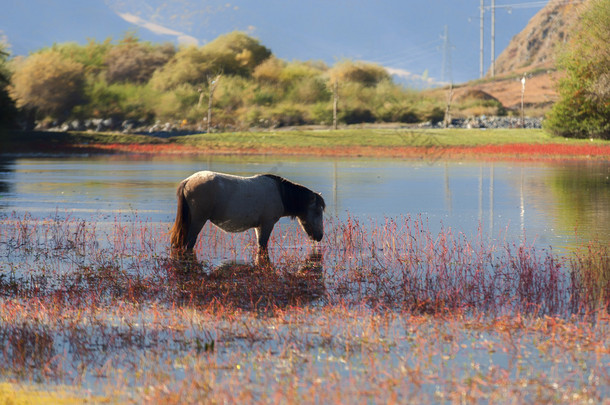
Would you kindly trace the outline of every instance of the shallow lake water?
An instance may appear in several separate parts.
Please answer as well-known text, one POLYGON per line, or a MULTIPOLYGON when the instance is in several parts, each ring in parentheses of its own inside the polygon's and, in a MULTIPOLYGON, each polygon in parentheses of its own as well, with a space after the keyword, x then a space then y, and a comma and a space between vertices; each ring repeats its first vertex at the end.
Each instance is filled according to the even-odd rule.
MULTIPOLYGON (((556 329, 567 334, 555 337, 555 320, 532 318, 528 327, 511 316, 534 307, 537 313, 555 315, 579 313, 570 306, 573 290, 563 281, 570 280, 552 256, 515 249, 509 259, 490 257, 508 253, 490 249, 488 244, 532 244, 552 253, 567 251, 589 240, 610 241, 610 162, 474 162, 365 159, 301 159, 272 157, 148 158, 128 156, 84 156, 57 158, 3 158, 0 162, 0 286, 7 295, 0 301, 13 315, 0 319, 0 342, 6 346, 17 333, 46 337, 40 357, 24 357, 33 363, 24 375, 40 375, 55 358, 66 375, 57 380, 101 393, 116 380, 133 387, 150 387, 162 373, 171 389, 201 378, 197 370, 205 370, 214 385, 227 390, 249 390, 260 397, 283 388, 287 377, 301 379, 299 393, 358 389, 372 392, 382 386, 370 370, 383 369, 381 375, 404 383, 391 391, 401 398, 420 397, 438 399, 455 391, 455 385, 483 376, 506 392, 523 392, 522 402, 535 402, 538 387, 548 387, 564 397, 591 389, 593 398, 608 396, 607 322, 580 325, 588 331, 580 333, 571 323, 556 329), (243 266, 240 274, 223 263, 248 258, 254 247, 254 233, 222 235, 206 224, 199 252, 207 252, 207 276, 181 283, 167 253, 167 232, 176 214, 175 188, 182 179, 199 170, 213 170, 237 174, 276 173, 321 192, 328 205, 324 256, 308 255, 310 247, 293 221, 284 218, 274 232, 272 260, 294 247, 263 279, 250 278, 256 266, 243 266), (441 301, 459 298, 458 305, 499 316, 482 322, 477 317, 453 320, 423 317, 399 310, 380 318, 375 305, 398 309, 436 298, 441 301), (199 309, 214 301, 247 309, 237 316, 199 309), (277 317, 266 317, 248 309, 265 307, 267 300, 282 311, 289 301, 299 304, 277 317), (354 223, 371 231, 363 248, 344 231, 354 223), (447 234, 464 236, 445 242, 447 234), (213 353, 202 345, 215 342, 213 353)), ((14 343, 1 357, 8 376, 16 366, 20 346, 14 343)), ((378 402, 388 402, 384 387, 378 402)))
POLYGON ((327 216, 345 220, 349 215, 364 224, 383 223, 387 218, 421 217, 434 233, 442 228, 471 237, 480 234, 493 239, 532 243, 539 247, 561 251, 589 240, 610 241, 610 162, 577 161, 555 162, 506 162, 389 160, 379 159, 303 159, 272 157, 251 157, 147 158, 127 156, 83 156, 58 158, 5 158, 0 161, 0 214, 30 214, 37 218, 68 215, 78 218, 128 219, 134 215, 151 222, 170 225, 175 215, 175 189, 180 180, 199 170, 211 170, 243 175, 262 173, 276 173, 322 193, 327 203, 327 216))

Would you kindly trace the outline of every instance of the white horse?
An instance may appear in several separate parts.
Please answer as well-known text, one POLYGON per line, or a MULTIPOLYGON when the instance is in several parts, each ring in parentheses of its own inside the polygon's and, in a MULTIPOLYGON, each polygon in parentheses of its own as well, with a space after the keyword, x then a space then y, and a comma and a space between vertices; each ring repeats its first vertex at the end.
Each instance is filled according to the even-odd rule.
POLYGON ((172 248, 181 250, 192 251, 202 227, 208 220, 218 227, 229 232, 241 232, 251 228, 255 228, 260 253, 266 253, 269 238, 275 224, 283 216, 296 217, 303 230, 315 241, 320 241, 323 237, 323 214, 325 203, 321 195, 279 176, 267 174, 244 177, 208 171, 202 171, 194 174, 181 182, 177 189, 178 202, 176 220, 170 232, 172 248))

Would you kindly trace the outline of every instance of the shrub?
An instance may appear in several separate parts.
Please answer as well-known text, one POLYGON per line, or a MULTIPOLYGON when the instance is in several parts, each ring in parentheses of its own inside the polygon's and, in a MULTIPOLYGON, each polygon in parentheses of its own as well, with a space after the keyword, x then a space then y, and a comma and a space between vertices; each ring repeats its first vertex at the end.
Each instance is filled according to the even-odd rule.
POLYGON ((254 70, 252 75, 258 82, 275 84, 280 82, 281 73, 285 66, 285 62, 273 56, 267 59, 258 65, 254 70))
POLYGON ((327 102, 321 102, 314 104, 311 108, 311 118, 313 123, 323 125, 330 125, 333 120, 333 109, 331 104, 327 102))
POLYGON ((281 127, 284 126, 289 126, 302 125, 306 123, 306 112, 304 108, 300 106, 288 103, 282 103, 271 109, 268 116, 272 125, 281 127))
POLYGON ((217 71, 221 71, 227 75, 231 74, 245 76, 249 77, 258 65, 271 56, 271 51, 255 39, 242 32, 235 31, 228 34, 222 35, 200 49, 202 52, 213 64, 212 68, 217 71))
POLYGON ((368 123, 375 122, 375 117, 371 110, 366 108, 355 108, 353 109, 343 110, 339 112, 338 117, 339 120, 347 124, 368 123))
MULTIPOLYGON (((272 56, 269 50, 254 39, 240 32, 235 32, 220 37, 202 47, 190 46, 177 49, 170 45, 156 45, 140 41, 130 33, 115 45, 109 40, 99 43, 92 40, 85 47, 72 43, 55 45, 24 60, 16 60, 11 92, 21 108, 39 111, 40 119, 47 115, 57 118, 88 117, 142 118, 198 122, 206 116, 208 79, 222 73, 213 101, 213 121, 221 125, 254 125, 258 126, 295 125, 310 123, 332 123, 332 89, 337 79, 339 96, 338 112, 340 121, 348 123, 383 121, 412 122, 437 116, 439 104, 395 84, 382 66, 361 62, 343 61, 330 68, 320 62, 284 61, 272 56), (200 94, 203 94, 201 107, 197 108, 200 94)), ((0 104, 2 100, 2 88, 0 79, 0 104)))
POLYGON ((18 107, 33 110, 43 115, 48 115, 58 118, 64 118, 69 115, 73 107, 84 102, 84 86, 85 78, 82 64, 65 58, 57 51, 50 50, 30 55, 21 63, 17 63, 15 72, 12 77, 12 84, 10 88, 10 93, 18 107))
POLYGON ((306 77, 296 81, 288 92, 287 96, 288 100, 297 103, 311 104, 322 101, 328 101, 331 99, 331 95, 321 77, 317 77, 306 77))
POLYGON ((161 69, 155 71, 150 81, 153 87, 159 90, 164 91, 169 90, 183 84, 190 84, 196 86, 202 86, 207 80, 207 76, 216 73, 213 70, 214 66, 212 62, 204 52, 200 48, 193 46, 189 46, 179 50, 161 69))
POLYGON ((156 46, 146 43, 142 43, 135 41, 126 41, 114 47, 107 52, 105 60, 107 65, 106 78, 110 83, 121 82, 130 82, 142 84, 148 82, 156 70, 162 67, 172 58, 175 53, 175 48, 170 44, 160 46, 156 46))
POLYGON ((337 64, 331 69, 330 74, 331 82, 337 80, 341 83, 346 81, 363 84, 363 86, 372 87, 385 80, 390 80, 390 75, 383 67, 375 64, 362 62, 343 61, 337 64))
MULTIPOLYGON (((244 95, 247 91, 245 90, 249 87, 250 82, 244 78, 239 76, 222 76, 214 93, 213 101, 213 105, 218 108, 221 108, 228 111, 233 111, 240 107, 244 104, 244 95)), ((206 99, 206 106, 208 101, 207 97, 203 97, 206 99)))
POLYGON ((561 99, 555 104, 545 120, 545 127, 553 133, 565 137, 610 139, 610 29, 610 0, 590 0, 581 16, 577 30, 565 49, 559 59, 559 67, 566 71, 566 75, 559 83, 558 91, 561 99))
POLYGON ((97 80, 87 88, 87 98, 91 101, 85 105, 74 110, 73 115, 81 116, 82 118, 91 117, 113 117, 121 119, 131 118, 136 119, 150 120, 156 115, 155 104, 162 95, 149 86, 132 83, 119 83, 109 84, 102 80, 97 80))

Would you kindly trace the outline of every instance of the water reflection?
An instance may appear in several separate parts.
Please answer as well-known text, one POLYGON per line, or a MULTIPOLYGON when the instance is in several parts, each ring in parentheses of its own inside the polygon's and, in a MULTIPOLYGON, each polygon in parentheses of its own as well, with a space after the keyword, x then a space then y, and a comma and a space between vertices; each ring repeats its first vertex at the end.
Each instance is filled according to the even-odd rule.
POLYGON ((589 162, 574 162, 561 166, 556 166, 545 181, 549 196, 549 203, 555 203, 559 208, 558 212, 553 215, 553 221, 560 232, 565 233, 574 232, 586 240, 597 239, 610 242, 608 229, 610 228, 610 166, 601 171, 597 164, 589 162))
POLYGON ((0 155, 0 209, 4 208, 8 204, 6 201, 6 196, 10 193, 12 184, 10 177, 14 167, 14 159, 4 157, 0 155))
POLYGON ((276 173, 321 192, 327 201, 327 214, 344 220, 349 216, 358 217, 361 222, 383 222, 385 218, 408 216, 426 218, 432 232, 445 228, 470 236, 483 233, 490 237, 533 241, 543 247, 565 248, 583 238, 609 239, 607 230, 610 222, 609 162, 430 162, 419 161, 344 159, 330 160, 271 157, 210 157, 181 159, 159 158, 133 160, 128 157, 107 157, 55 159, 18 159, 3 166, 11 174, 0 177, 0 210, 26 211, 41 217, 54 214, 58 211, 89 218, 95 213, 110 217, 136 213, 151 221, 170 224, 175 216, 175 188, 179 181, 196 171, 205 169, 244 175, 267 172, 276 173))
POLYGON ((287 305, 303 304, 321 301, 326 294, 323 265, 323 254, 315 249, 300 263, 294 263, 297 268, 274 265, 268 258, 263 262, 259 261, 253 264, 230 260, 208 269, 204 263, 198 261, 194 253, 172 258, 168 264, 177 280, 177 292, 186 300, 190 302, 197 301, 203 303, 208 303, 221 297, 223 302, 229 303, 243 309, 249 310, 263 308, 270 306, 277 307, 283 307, 287 305))

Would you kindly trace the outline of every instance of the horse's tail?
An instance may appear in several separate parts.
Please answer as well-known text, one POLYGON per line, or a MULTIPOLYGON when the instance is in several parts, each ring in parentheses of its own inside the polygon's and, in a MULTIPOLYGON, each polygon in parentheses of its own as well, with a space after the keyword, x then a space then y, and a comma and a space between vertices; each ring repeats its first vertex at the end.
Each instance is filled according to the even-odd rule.
POLYGON ((170 231, 170 240, 173 248, 183 249, 187 243, 187 234, 191 219, 190 211, 184 194, 184 191, 186 180, 181 182, 177 189, 177 211, 175 223, 170 231))

